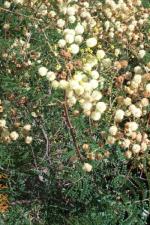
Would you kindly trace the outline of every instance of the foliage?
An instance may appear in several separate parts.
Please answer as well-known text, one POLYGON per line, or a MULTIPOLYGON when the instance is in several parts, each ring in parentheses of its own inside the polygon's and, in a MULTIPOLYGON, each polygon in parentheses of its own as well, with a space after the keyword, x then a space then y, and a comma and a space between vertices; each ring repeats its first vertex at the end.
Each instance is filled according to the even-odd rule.
MULTIPOLYGON (((7 179, 0 178, 1 183, 7 185, 7 189, 1 189, 0 193, 8 195, 9 205, 8 211, 0 214, 0 225, 85 225, 147 225, 149 220, 150 198, 150 168, 149 149, 143 154, 127 158, 125 154, 126 150, 119 143, 109 144, 105 136, 112 121, 113 117, 110 111, 102 117, 99 123, 92 121, 81 112, 81 108, 79 103, 74 107, 64 109, 64 90, 53 90, 46 77, 42 77, 37 73, 42 64, 51 71, 56 71, 62 77, 61 68, 66 68, 67 60, 58 52, 57 43, 63 36, 56 27, 56 20, 51 17, 52 12, 58 12, 59 1, 27 1, 23 4, 18 4, 13 0, 9 8, 4 7, 4 1, 0 1, 0 97, 0 118, 7 121, 5 129, 0 129, 0 174, 7 174, 7 179), (82 168, 85 162, 92 165, 92 171, 88 172, 82 168), (40 8, 42 3, 46 4, 49 14, 43 15, 45 8, 40 8), (20 136, 14 141, 11 134, 14 130, 20 136), (88 156, 83 144, 88 144, 88 156), (26 130, 24 125, 31 125, 31 129, 26 130), (81 161, 78 153, 78 148, 82 156, 81 161), (98 158, 93 160, 93 155, 98 158)), ((145 66, 149 61, 149 51, 147 46, 147 52, 143 59, 131 58, 132 53, 123 49, 123 59, 129 59, 129 71, 138 65, 145 66)), ((104 100, 108 100, 110 96, 108 91, 112 81, 117 71, 103 71, 106 81, 104 100)), ((141 132, 147 132, 148 138, 150 133, 148 122, 149 107, 147 113, 140 123, 141 132)), ((102 43, 108 54, 113 57, 113 47, 107 43, 102 43)), ((123 95, 122 90, 113 87, 111 97, 123 95)), ((83 59, 79 52, 79 57, 74 55, 72 60, 83 59)), ((114 45, 122 48, 122 45, 114 40, 114 45)), ((149 23, 144 27, 145 33, 149 30, 149 23)), ((148 1, 144 1, 144 7, 149 7, 148 1)), ((100 1, 92 1, 93 7, 100 1)), ((146 43, 149 47, 149 40, 146 36, 146 43)), ((70 24, 72 29, 77 24, 70 24)), ((80 48, 85 48, 83 43, 80 48)), ((127 69, 122 69, 124 73, 127 69)))

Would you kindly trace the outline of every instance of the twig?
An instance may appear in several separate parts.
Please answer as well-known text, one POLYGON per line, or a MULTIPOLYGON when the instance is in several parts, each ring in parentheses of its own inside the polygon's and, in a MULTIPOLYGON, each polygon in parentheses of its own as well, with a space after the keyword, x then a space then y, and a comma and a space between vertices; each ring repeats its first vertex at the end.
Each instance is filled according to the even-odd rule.
POLYGON ((70 131, 70 135, 71 134, 74 145, 75 146, 76 154, 82 162, 83 158, 80 152, 80 149, 77 143, 75 130, 71 123, 69 116, 67 103, 66 98, 66 93, 65 95, 64 110, 65 115, 65 119, 68 127, 70 131))
POLYGON ((43 126, 41 126, 41 129, 44 137, 46 141, 46 152, 43 158, 43 160, 47 157, 48 160, 51 165, 50 155, 49 157, 50 149, 50 142, 47 134, 43 126))

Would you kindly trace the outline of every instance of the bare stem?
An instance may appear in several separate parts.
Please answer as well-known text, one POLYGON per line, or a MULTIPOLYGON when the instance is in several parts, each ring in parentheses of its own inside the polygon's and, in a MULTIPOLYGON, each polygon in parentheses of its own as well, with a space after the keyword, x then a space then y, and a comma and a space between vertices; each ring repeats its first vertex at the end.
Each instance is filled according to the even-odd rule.
POLYGON ((80 149, 77 143, 76 137, 76 133, 74 128, 70 120, 69 116, 67 103, 66 98, 66 93, 65 96, 64 109, 66 124, 67 122, 67 127, 69 128, 70 132, 74 145, 75 146, 76 154, 82 162, 83 158, 81 154, 80 149))

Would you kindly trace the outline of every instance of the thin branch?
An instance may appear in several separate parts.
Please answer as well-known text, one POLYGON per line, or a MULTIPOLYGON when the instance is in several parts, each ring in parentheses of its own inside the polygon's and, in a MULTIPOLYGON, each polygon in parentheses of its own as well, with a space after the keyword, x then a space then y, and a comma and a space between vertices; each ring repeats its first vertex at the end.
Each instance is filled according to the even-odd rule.
POLYGON ((41 130, 46 141, 46 152, 43 158, 43 161, 46 157, 51 165, 51 161, 49 153, 50 153, 50 142, 47 134, 43 126, 41 126, 41 130))
POLYGON ((80 149, 77 143, 76 137, 76 133, 74 128, 70 120, 69 116, 67 103, 66 98, 66 93, 65 96, 64 109, 66 124, 67 122, 67 127, 69 128, 70 132, 74 145, 75 146, 76 154, 82 162, 83 158, 81 154, 80 149))

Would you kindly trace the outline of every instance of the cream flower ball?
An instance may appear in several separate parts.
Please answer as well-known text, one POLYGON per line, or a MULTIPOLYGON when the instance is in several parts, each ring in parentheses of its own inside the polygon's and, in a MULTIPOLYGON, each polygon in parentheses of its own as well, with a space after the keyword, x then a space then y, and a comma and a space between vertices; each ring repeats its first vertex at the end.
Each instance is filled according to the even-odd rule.
POLYGON ((131 143, 132 142, 128 139, 124 139, 122 143, 122 146, 125 148, 129 148, 131 143))
POLYGON ((147 107, 149 104, 149 100, 147 98, 143 98, 141 101, 141 103, 143 107, 147 107))
POLYGON ((25 139, 25 143, 27 144, 31 144, 33 139, 31 136, 27 136, 25 139))
POLYGON ((142 116, 142 112, 140 108, 135 108, 132 112, 133 116, 136 118, 140 118, 142 116))
POLYGON ((96 70, 93 70, 93 72, 92 70, 90 74, 92 78, 96 80, 97 79, 98 79, 100 75, 99 74, 96 70))
POLYGON ((150 84, 149 82, 146 86, 146 92, 149 93, 150 93, 150 84))
POLYGON ((60 39, 58 42, 58 46, 61 48, 64 48, 66 45, 66 41, 64 39, 60 39))
POLYGON ((106 109, 107 108, 106 103, 102 102, 98 102, 96 105, 96 110, 100 112, 100 113, 104 113, 104 112, 106 109))
POLYGON ((146 52, 146 51, 142 49, 142 51, 141 49, 138 53, 138 57, 141 59, 145 56, 146 52))
POLYGON ((124 100, 124 104, 127 106, 131 105, 132 101, 132 99, 128 97, 127 96, 124 100))
POLYGON ((96 55, 98 59, 99 60, 103 59, 105 56, 105 52, 102 50, 98 50, 96 53, 96 55))
POLYGON ((76 37, 75 35, 75 43, 80 44, 83 42, 83 37, 81 35, 77 35, 76 37))
POLYGON ((116 111, 115 116, 115 121, 120 122, 123 120, 125 113, 123 110, 120 109, 116 111))
POLYGON ((23 128, 24 130, 28 132, 29 131, 31 130, 31 125, 30 124, 26 124, 23 128))
POLYGON ((101 92, 100 92, 96 90, 94 90, 91 95, 91 96, 94 102, 95 101, 99 101, 102 97, 102 96, 101 92))
POLYGON ((80 35, 84 33, 84 28, 79 22, 75 28, 75 31, 76 35, 80 35))
POLYGON ((81 86, 79 86, 76 90, 75 88, 75 93, 80 96, 81 95, 84 93, 84 88, 81 86))
POLYGON ((91 119, 95 121, 96 121, 100 120, 101 117, 101 113, 97 111, 93 111, 91 114, 91 119))
POLYGON ((12 131, 10 134, 10 138, 14 141, 18 139, 19 135, 16 131, 12 131))
POLYGON ((54 81, 56 78, 56 74, 54 72, 50 71, 48 72, 47 73, 46 78, 50 81, 54 81))
POLYGON ((63 28, 65 25, 65 20, 61 19, 60 18, 57 22, 57 26, 60 28, 63 28))
POLYGON ((142 68, 140 66, 136 66, 135 68, 134 66, 134 70, 135 74, 142 74, 143 72, 142 68))
POLYGON ((141 148, 142 147, 138 144, 134 144, 132 147, 132 152, 136 154, 138 154, 140 152, 141 148))
POLYGON ((70 46, 70 50, 72 54, 77 55, 75 54, 79 53, 79 49, 80 50, 78 45, 77 44, 73 44, 70 46))
POLYGON ((77 89, 80 87, 79 84, 80 83, 76 80, 73 80, 73 79, 69 81, 69 85, 70 89, 76 90, 77 89))
POLYGON ((98 81, 94 79, 93 78, 90 82, 90 84, 92 88, 92 89, 96 89, 98 86, 98 81))
POLYGON ((70 107, 76 104, 77 100, 75 97, 76 96, 73 96, 67 100, 67 102, 70 107))
POLYGON ((140 84, 142 80, 142 76, 139 74, 138 74, 134 76, 133 81, 139 84, 140 84))
POLYGON ((111 126, 109 129, 109 133, 113 136, 115 136, 117 134, 118 128, 115 126, 111 126))
POLYGON ((90 111, 92 108, 92 103, 90 102, 85 102, 82 104, 82 108, 85 110, 83 111, 90 111))
POLYGON ((67 89, 69 85, 68 82, 69 81, 64 80, 60 80, 59 85, 60 88, 63 89, 67 89))
POLYGON ((9 7, 10 9, 11 3, 9 1, 5 1, 4 3, 4 7, 8 9, 9 7))
POLYGON ((14 3, 19 4, 23 4, 24 2, 24 0, 14 0, 14 3))
POLYGON ((0 121, 0 128, 5 128, 6 124, 6 120, 2 119, 0 121))
POLYGON ((76 12, 76 8, 72 6, 73 7, 68 7, 66 11, 66 13, 70 16, 74 16, 76 12))
POLYGON ((128 126, 127 127, 132 131, 136 131, 138 129, 139 125, 135 122, 129 122, 125 124, 128 126))
POLYGON ((115 143, 116 140, 115 137, 111 136, 108 136, 107 140, 108 144, 112 144, 111 145, 115 143))
POLYGON ((91 71, 93 66, 91 65, 93 64, 87 63, 83 66, 83 70, 86 72, 90 72, 91 71))
POLYGON ((48 71, 49 70, 45 67, 40 67, 38 70, 39 75, 43 77, 43 76, 47 76, 46 75, 48 71))
POLYGON ((75 23, 76 19, 76 17, 74 16, 69 16, 68 19, 70 23, 75 23))
POLYGON ((92 170, 92 165, 91 165, 88 163, 84 163, 83 167, 81 168, 86 172, 91 172, 92 170))
POLYGON ((56 80, 54 80, 54 82, 53 80, 51 84, 52 88, 56 89, 59 88, 59 82, 56 80))
POLYGON ((73 34, 69 33, 70 34, 66 34, 65 39, 66 42, 70 44, 72 44, 74 42, 74 38, 75 38, 73 34))
POLYGON ((92 48, 96 46, 97 44, 97 40, 94 36, 93 38, 90 38, 86 40, 86 44, 88 48, 92 48))
POLYGON ((63 33, 65 34, 63 35, 72 34, 74 37, 75 35, 75 30, 73 29, 65 29, 63 33))

